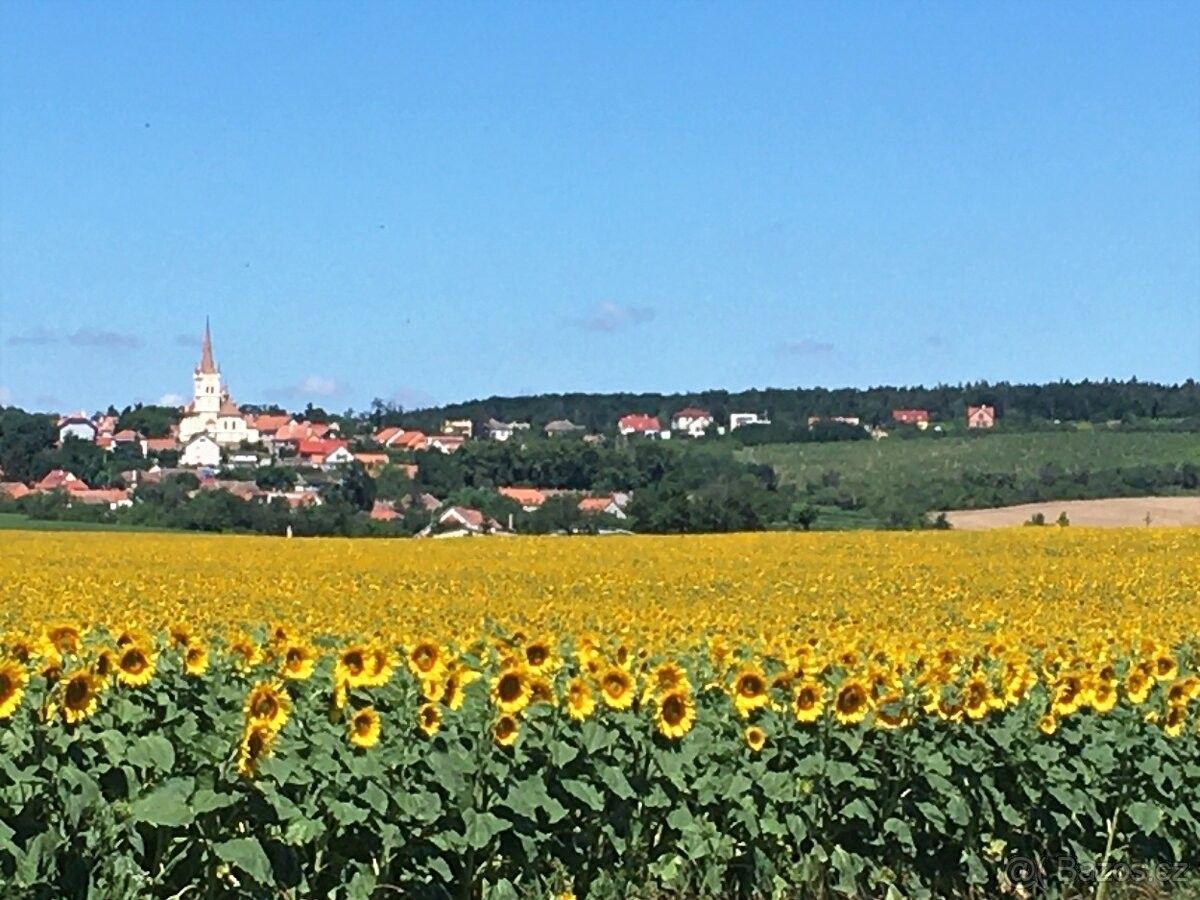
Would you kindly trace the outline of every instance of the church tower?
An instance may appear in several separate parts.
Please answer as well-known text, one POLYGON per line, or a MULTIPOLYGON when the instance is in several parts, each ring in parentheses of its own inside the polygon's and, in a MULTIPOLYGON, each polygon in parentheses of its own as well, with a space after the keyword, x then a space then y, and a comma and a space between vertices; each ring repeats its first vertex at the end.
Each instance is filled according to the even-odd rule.
POLYGON ((222 400, 221 381, 220 372, 214 362, 209 321, 207 317, 200 361, 195 370, 193 377, 193 398, 192 411, 199 416, 210 415, 215 417, 220 413, 222 400))

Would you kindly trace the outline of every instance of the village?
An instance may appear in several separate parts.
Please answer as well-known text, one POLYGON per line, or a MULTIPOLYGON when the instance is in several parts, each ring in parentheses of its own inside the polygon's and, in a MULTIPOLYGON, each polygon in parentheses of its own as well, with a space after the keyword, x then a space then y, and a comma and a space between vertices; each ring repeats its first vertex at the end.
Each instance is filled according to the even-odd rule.
MULTIPOLYGON (((536 435, 548 440, 578 440, 590 445, 614 441, 693 441, 722 436, 744 428, 771 426, 766 412, 730 412, 723 423, 707 410, 693 405, 679 409, 664 423, 658 416, 634 410, 618 417, 609 435, 563 419, 554 419, 535 429, 529 421, 446 419, 435 433, 393 424, 365 434, 343 435, 337 422, 318 422, 280 412, 254 412, 236 404, 215 360, 211 330, 206 321, 199 362, 192 373, 192 398, 164 436, 148 436, 120 425, 113 414, 88 415, 83 410, 57 417, 57 445, 75 441, 146 463, 120 471, 115 484, 93 485, 66 468, 56 468, 30 482, 0 480, 0 497, 15 501, 32 494, 60 494, 68 505, 96 505, 115 510, 132 506, 138 486, 157 483, 184 472, 196 476, 193 492, 226 491, 244 501, 283 501, 292 509, 323 504, 323 490, 357 465, 373 479, 389 471, 411 481, 416 478, 418 453, 454 454, 470 441, 518 442, 536 435), (298 475, 267 486, 252 478, 230 478, 229 473, 250 473, 270 467, 294 470, 298 475)), ((374 499, 367 514, 372 521, 389 522, 401 516, 408 505, 416 504, 430 516, 422 536, 459 536, 512 533, 512 522, 499 521, 477 508, 449 504, 427 492, 414 492, 403 497, 374 499)), ((569 497, 581 515, 602 517, 609 530, 619 530, 632 496, 630 491, 613 491, 601 494, 535 485, 499 485, 495 492, 532 514, 552 498, 569 497)), ((888 429, 852 415, 808 416, 809 429, 829 425, 862 430, 875 441, 888 437, 888 429)), ((893 427, 942 430, 926 409, 892 409, 893 427)), ((989 404, 968 405, 965 424, 968 429, 990 429, 996 425, 996 409, 989 404)))

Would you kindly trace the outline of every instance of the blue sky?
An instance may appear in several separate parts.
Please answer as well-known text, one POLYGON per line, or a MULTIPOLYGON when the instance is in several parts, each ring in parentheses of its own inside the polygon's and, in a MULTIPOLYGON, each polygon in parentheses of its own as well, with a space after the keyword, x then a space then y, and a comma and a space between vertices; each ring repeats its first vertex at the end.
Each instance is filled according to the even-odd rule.
POLYGON ((34 408, 90 408, 187 393, 205 312, 212 316, 217 358, 238 400, 362 407, 377 396, 411 405, 509 393, 1124 377, 1177 381, 1200 374, 1200 5, 962 3, 52 4, 0 3, 0 399, 34 408))

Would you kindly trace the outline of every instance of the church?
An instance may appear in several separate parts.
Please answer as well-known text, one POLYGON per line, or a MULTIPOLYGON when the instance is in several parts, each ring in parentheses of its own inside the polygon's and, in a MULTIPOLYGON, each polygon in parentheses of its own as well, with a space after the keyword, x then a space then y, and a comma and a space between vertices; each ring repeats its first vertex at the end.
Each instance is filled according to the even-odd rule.
POLYGON ((183 445, 197 435, 208 434, 221 446, 237 446, 243 442, 256 443, 261 439, 258 430, 253 428, 230 397, 227 387, 222 386, 220 371, 214 361, 209 324, 207 318, 200 361, 193 374, 193 400, 184 409, 184 416, 179 424, 178 439, 183 445))

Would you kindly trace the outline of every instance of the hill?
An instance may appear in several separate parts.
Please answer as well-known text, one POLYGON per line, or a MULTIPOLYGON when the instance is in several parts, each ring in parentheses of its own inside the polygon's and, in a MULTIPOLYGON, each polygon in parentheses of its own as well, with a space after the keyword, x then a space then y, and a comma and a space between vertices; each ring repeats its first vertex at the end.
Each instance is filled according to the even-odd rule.
POLYGON ((796 485, 822 512, 816 527, 903 525, 931 510, 978 509, 1041 501, 1193 493, 1200 492, 1200 438, 1193 434, 1135 433, 1097 429, 1072 432, 1001 434, 909 440, 862 441, 849 443, 769 445, 739 450, 736 455, 743 461, 771 465, 782 482, 796 485))

